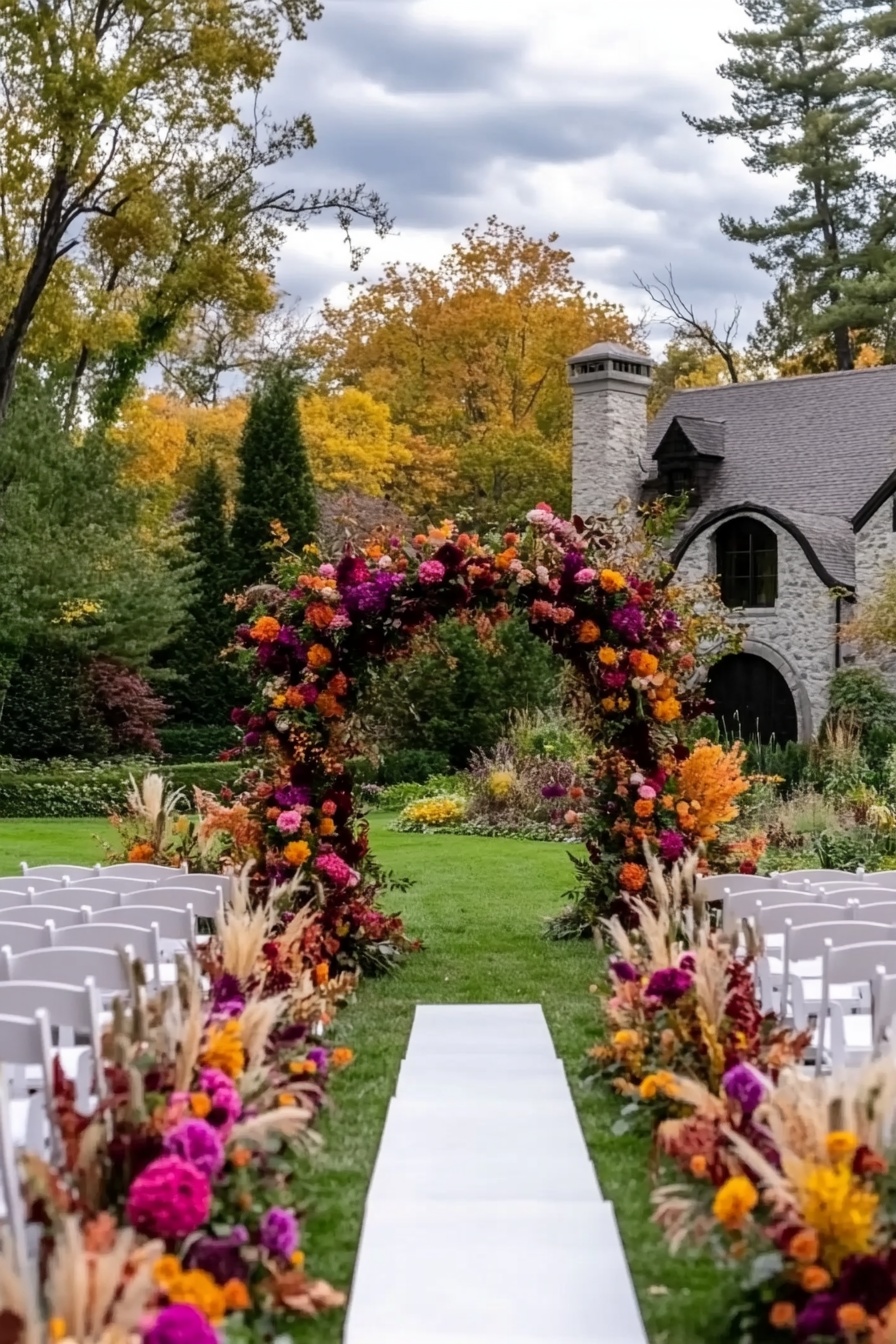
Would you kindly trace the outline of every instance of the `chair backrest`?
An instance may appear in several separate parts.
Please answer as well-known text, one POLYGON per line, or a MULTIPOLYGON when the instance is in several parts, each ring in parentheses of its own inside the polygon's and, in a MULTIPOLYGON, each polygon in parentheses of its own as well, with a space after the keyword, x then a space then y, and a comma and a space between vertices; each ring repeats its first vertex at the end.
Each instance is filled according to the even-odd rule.
POLYGON ((875 939, 844 946, 826 948, 823 954, 830 985, 850 984, 865 981, 871 982, 875 979, 877 968, 882 966, 886 974, 896 974, 896 941, 882 941, 875 939))
POLYGON ((757 929, 763 935, 784 933, 788 923, 793 927, 828 922, 837 922, 852 918, 853 912, 846 906, 823 905, 815 902, 804 902, 796 904, 774 904, 767 907, 764 901, 759 901, 755 913, 757 929))
MULTIPOLYGON (((170 876, 160 879, 160 886, 178 885, 195 890, 201 890, 214 892, 221 888, 225 900, 229 898, 231 891, 232 877, 227 874, 188 873, 172 871, 170 876)), ((699 878, 698 883, 705 880, 699 878)))
POLYGON ((785 905, 802 903, 813 904, 820 901, 818 894, 808 891, 801 893, 795 890, 787 891, 769 888, 758 888, 725 894, 722 917, 723 928, 729 932, 733 930, 741 919, 755 914, 758 902, 762 903, 763 908, 771 908, 777 905, 785 905))
POLYGON ((856 880, 856 873, 844 870, 816 868, 789 871, 779 874, 783 883, 800 882, 808 881, 813 884, 823 883, 827 880, 835 881, 843 879, 851 879, 856 880))
POLYGON ((181 908, 149 905, 118 907, 113 910, 92 912, 90 922, 94 927, 105 923, 122 924, 140 928, 150 928, 154 925, 158 927, 160 938, 167 940, 175 940, 190 944, 195 936, 195 919, 192 907, 181 908))
POLYGON ((896 973, 887 973, 885 966, 880 965, 872 986, 872 1006, 873 1038, 875 1050, 880 1050, 885 1043, 886 1037, 896 1015, 896 973))
MULTIPOLYGON (((708 900, 721 900, 726 891, 734 892, 753 889, 757 887, 774 887, 779 884, 769 878, 739 873, 731 874, 715 874, 704 876, 698 876, 696 883, 698 893, 708 900)), ((195 875, 191 874, 187 880, 192 881, 195 875)))
POLYGON ((117 893, 151 889, 155 884, 152 880, 136 877, 124 877, 116 874, 77 879, 71 883, 69 890, 94 891, 106 891, 117 893))
POLYGON ((51 946, 53 926, 49 921, 42 926, 19 923, 0 922, 0 947, 8 948, 13 954, 51 946))
POLYGON ((832 899, 842 901, 849 899, 857 902, 861 905, 891 901, 896 899, 893 889, 877 886, 870 883, 855 884, 839 886, 835 889, 826 887, 821 888, 825 899, 832 899))
POLYGON ((864 880, 877 887, 888 887, 896 890, 896 870, 884 870, 873 872, 867 872, 864 877, 864 880))
POLYGON ((97 924, 86 924, 53 931, 53 946, 58 947, 95 949, 99 948, 113 951, 128 950, 131 956, 139 958, 150 967, 157 968, 161 961, 158 926, 142 927, 123 924, 101 923, 97 924))
POLYGON ((182 870, 172 869, 170 866, 136 862, 106 865, 99 868, 98 875, 104 877, 119 876, 144 880, 153 880, 160 881, 169 876, 183 876, 182 870))
MULTIPOLYGON (((867 905, 854 903, 853 908, 861 911, 862 920, 879 921, 896 924, 896 899, 890 901, 876 902, 867 905)), ((896 891, 891 894, 896 897, 896 891)))
POLYGON ((37 893, 32 904, 53 905, 64 908, 79 909, 83 907, 106 909, 119 906, 120 902, 119 893, 106 889, 85 888, 80 884, 37 893))
POLYGON ((53 1048, 48 1017, 45 1010, 39 1008, 33 1016, 12 1015, 0 1016, 0 1061, 3 1067, 3 1086, 10 1085, 26 1100, 27 1112, 23 1146, 40 1157, 45 1157, 49 1138, 54 1147, 56 1156, 61 1156, 58 1135, 49 1131, 47 1103, 53 1092, 53 1048), (41 1083, 38 1096, 32 1094, 34 1079, 29 1080, 26 1071, 34 1067, 40 1068, 41 1083))
POLYGON ((54 947, 10 956, 0 949, 0 980, 40 980, 63 985, 82 986, 89 977, 101 993, 125 993, 130 987, 128 972, 118 953, 110 950, 75 947, 54 947))
POLYGON ((58 928, 86 922, 88 911, 84 909, 75 909, 62 906, 28 905, 2 909, 3 920, 9 922, 30 924, 41 927, 51 920, 58 928))
POLYGON ((23 897, 27 895, 29 889, 39 890, 42 888, 51 889, 59 886, 59 879, 54 877, 44 877, 30 873, 26 876, 0 878, 0 892, 20 893, 23 897))
POLYGON ((830 940, 833 947, 841 947, 863 942, 886 941, 896 938, 896 927, 881 923, 853 919, 840 922, 819 923, 797 927, 785 928, 785 958, 792 962, 823 956, 826 941, 830 940))
POLYGON ((40 895, 37 891, 24 889, 20 891, 5 889, 0 891, 0 911, 20 905, 29 903, 33 900, 40 900, 40 895))
POLYGON ((121 908, 150 902, 154 905, 183 909, 189 904, 198 918, 214 918, 222 908, 223 898, 219 888, 216 892, 176 885, 158 885, 149 893, 123 893, 121 897, 121 908))
POLYGON ((39 1010, 44 1010, 52 1027, 70 1027, 73 1032, 89 1036, 97 1053, 100 1045, 100 1001, 93 981, 88 977, 81 985, 33 980, 20 980, 0 982, 0 1014, 15 1015, 33 1015, 39 1010))
POLYGON ((32 868, 24 862, 20 865, 23 875, 29 876, 39 876, 57 879, 68 877, 74 879, 79 876, 86 877, 98 875, 100 871, 100 864, 90 866, 75 864, 51 864, 39 865, 32 868))

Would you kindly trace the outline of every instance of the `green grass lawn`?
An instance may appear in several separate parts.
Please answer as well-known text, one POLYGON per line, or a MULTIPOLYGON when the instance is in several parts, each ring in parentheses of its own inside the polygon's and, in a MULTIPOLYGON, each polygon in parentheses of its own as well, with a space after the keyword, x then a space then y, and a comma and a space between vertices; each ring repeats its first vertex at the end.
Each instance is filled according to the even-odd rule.
MULTIPOLYGON (((573 874, 565 848, 546 843, 459 836, 421 836, 389 832, 387 817, 373 816, 373 849, 383 866, 415 882, 399 902, 410 933, 423 939, 426 951, 412 956, 398 974, 362 985, 356 1002, 339 1018, 340 1040, 356 1050, 356 1064, 333 1081, 331 1107, 323 1122, 325 1149, 306 1164, 303 1198, 309 1214, 304 1242, 310 1270, 344 1287, 350 1283, 365 1195, 390 1097, 418 1002, 541 1002, 568 1076, 604 1195, 613 1202, 652 1344, 690 1344, 724 1339, 724 1287, 721 1275, 708 1262, 669 1257, 650 1220, 650 1147, 643 1137, 610 1133, 620 1107, 611 1095, 581 1082, 580 1072, 587 1048, 595 1039, 595 1006, 587 990, 599 972, 593 944, 549 943, 539 935, 542 916, 556 911, 573 874)), ((1 821, 0 826, 0 871, 15 872, 21 857, 35 863, 62 860, 92 862, 101 857, 102 823, 87 821, 1 821)), ((334 1314, 302 1327, 298 1335, 311 1344, 338 1344, 343 1322, 334 1314)))

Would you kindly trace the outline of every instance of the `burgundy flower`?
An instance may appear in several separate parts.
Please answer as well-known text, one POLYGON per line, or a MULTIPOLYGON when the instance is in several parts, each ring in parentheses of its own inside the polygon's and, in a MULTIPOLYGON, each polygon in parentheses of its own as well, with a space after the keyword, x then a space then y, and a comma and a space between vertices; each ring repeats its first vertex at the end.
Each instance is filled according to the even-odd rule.
POLYGON ((230 713, 230 719, 233 724, 241 726, 245 726, 248 722, 250 717, 249 712, 245 707, 234 707, 230 713))
POLYGON ((248 748, 255 748, 260 742, 260 734, 256 731, 252 730, 245 733, 243 739, 243 745, 248 748))
POLYGON ((688 991, 692 983, 692 976, 687 972, 679 968, 664 968, 653 973, 646 988, 646 994, 651 997, 659 999, 664 1005, 669 1006, 673 1004, 688 991))
POLYGON ((661 832, 658 839, 659 853, 660 859, 666 863, 673 863, 682 858, 686 848, 686 842, 684 836, 678 831, 665 830, 661 832))
POLYGON ((184 1268, 189 1269, 200 1269, 211 1275, 218 1284, 222 1285, 235 1278, 244 1282, 248 1279, 249 1267, 242 1254, 242 1248, 248 1240, 246 1229, 238 1225, 225 1237, 204 1236, 192 1243, 184 1258, 184 1268))
POLYGON ((367 565, 363 558, 348 554, 340 560, 336 573, 337 586, 342 590, 364 583, 370 577, 367 565))
POLYGON ((879 1257, 869 1256, 851 1256, 844 1261, 837 1284, 838 1295, 842 1302, 856 1302, 863 1306, 870 1316, 879 1316, 896 1294, 896 1287, 892 1273, 879 1257))
POLYGON ((567 791, 566 787, 556 782, 541 787, 541 796, 546 799, 565 797, 567 791))
POLYGON ((644 635, 645 625, 644 615, 640 608, 632 604, 627 604, 624 606, 616 609, 611 613, 610 620, 611 627, 630 643, 637 643, 641 641, 644 635))
POLYGON ((638 971, 632 964, 624 960, 618 960, 610 963, 609 968, 618 981, 625 983, 629 983, 637 981, 638 977, 638 971))

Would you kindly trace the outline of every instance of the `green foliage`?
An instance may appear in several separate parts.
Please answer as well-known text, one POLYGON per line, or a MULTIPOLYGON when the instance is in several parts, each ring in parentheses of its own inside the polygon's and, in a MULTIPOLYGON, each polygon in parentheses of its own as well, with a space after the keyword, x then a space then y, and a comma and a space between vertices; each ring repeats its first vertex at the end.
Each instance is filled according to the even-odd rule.
POLYGON ((885 757, 890 748, 896 741, 896 694, 889 690, 881 674, 875 670, 849 667, 835 673, 830 686, 829 713, 821 731, 840 721, 856 732, 863 750, 872 763, 885 757))
POLYGON ((401 810, 409 804, 434 795, 461 795, 469 790, 469 782, 465 775, 434 774, 422 781, 394 783, 383 788, 378 794, 376 800, 377 807, 383 810, 401 810))
POLYGON ((174 763, 193 762, 216 759, 222 751, 235 746, 236 734, 232 727, 211 727, 174 725, 164 727, 157 732, 163 753, 166 759, 174 763))
POLYGON ((782 779, 781 792, 787 796, 809 776, 811 751, 807 744, 794 741, 779 743, 775 741, 763 743, 758 740, 750 740, 746 745, 745 773, 778 777, 782 779))
MULTIPOLYGON (((75 763, 51 769, 27 771, 0 769, 0 817, 100 817, 124 808, 129 773, 140 774, 143 764, 131 762, 117 766, 80 767, 75 763)), ((214 792, 235 783, 243 767, 227 763, 193 763, 162 768, 161 772, 176 787, 183 788, 190 800, 193 786, 214 792)))
POLYGON ((384 755, 378 774, 378 782, 386 786, 407 782, 422 782, 435 775, 445 774, 449 767, 449 758, 445 751, 415 748, 405 748, 384 755))
POLYGON ((408 658, 389 665, 372 689, 365 716, 380 727, 393 751, 413 742, 414 750, 440 754, 443 760, 434 770, 439 773, 447 767, 463 769, 475 749, 491 750, 500 737, 512 711, 549 705, 556 694, 558 671, 553 655, 528 629, 522 619, 514 618, 498 626, 492 647, 482 643, 473 626, 452 618, 441 623, 435 636, 426 636, 408 658))
POLYGON ((95 702, 89 676, 90 656, 70 640, 57 637, 36 637, 28 643, 12 670, 0 720, 0 753, 26 759, 43 760, 62 757, 90 758, 108 756, 112 749, 111 737, 95 702))
POLYGON ((233 549, 234 579, 237 586, 247 586, 268 579, 273 564, 271 524, 278 522, 289 536, 293 551, 310 542, 317 528, 317 503, 297 410, 297 382, 287 369, 277 368, 268 373, 253 395, 238 451, 240 479, 231 536, 233 549))
POLYGON ((193 562, 193 594, 182 631, 167 663, 175 676, 170 695, 175 719, 197 726, 226 724, 230 710, 246 692, 239 670, 220 656, 231 639, 235 623, 233 608, 223 601, 230 588, 233 567, 226 514, 226 489, 218 465, 212 460, 202 465, 188 499, 184 544, 193 562))

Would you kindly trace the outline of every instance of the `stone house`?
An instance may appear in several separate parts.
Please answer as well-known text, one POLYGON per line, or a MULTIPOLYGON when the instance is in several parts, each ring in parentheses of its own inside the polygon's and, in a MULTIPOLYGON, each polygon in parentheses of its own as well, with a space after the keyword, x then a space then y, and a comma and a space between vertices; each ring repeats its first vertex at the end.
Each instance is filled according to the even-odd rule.
POLYGON ((573 390, 573 508, 580 515, 610 512, 623 495, 638 501, 660 493, 689 495, 690 507, 674 546, 673 558, 685 577, 718 577, 723 598, 747 623, 742 653, 722 659, 710 672, 709 689, 719 716, 739 735, 811 740, 826 712, 829 683, 836 669, 856 660, 843 630, 861 597, 873 590, 887 564, 896 559, 896 366, 676 391, 649 423, 646 402, 653 364, 648 355, 603 342, 568 359, 568 378, 573 390))

